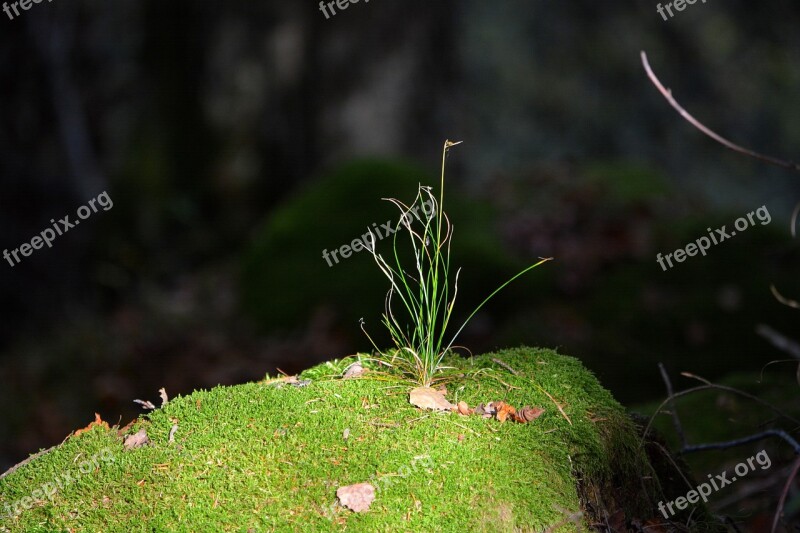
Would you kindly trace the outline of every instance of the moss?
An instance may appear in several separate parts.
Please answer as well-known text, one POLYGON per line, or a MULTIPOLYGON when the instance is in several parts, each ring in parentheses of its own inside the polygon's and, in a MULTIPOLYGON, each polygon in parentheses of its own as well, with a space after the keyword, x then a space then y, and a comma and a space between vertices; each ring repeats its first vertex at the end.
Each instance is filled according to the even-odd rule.
MULTIPOLYGON (((620 509, 630 518, 653 515, 652 499, 660 497, 655 476, 644 492, 639 480, 653 473, 637 443, 634 425, 617 402, 577 360, 546 350, 520 348, 468 359, 453 358, 449 362, 463 377, 449 384, 451 401, 463 400, 472 405, 493 400, 543 406, 547 411, 533 423, 523 425, 445 413, 421 412, 408 403, 408 383, 378 379, 332 380, 343 368, 342 360, 319 366, 300 376, 314 379, 307 387, 278 386, 264 382, 217 388, 174 399, 131 429, 145 428, 153 444, 125 452, 115 431, 96 429, 68 441, 0 480, 0 508, 25 496, 105 447, 112 457, 55 494, 52 502, 42 497, 15 518, 0 520, 0 530, 27 531, 299 531, 425 531, 539 531, 564 519, 561 511, 587 511, 585 524, 594 519, 592 513, 620 509), (369 481, 379 489, 369 512, 356 514, 334 505, 337 486, 369 481), (493 361, 496 357, 518 372, 515 376, 493 361), (168 440, 172 424, 179 424, 174 443, 168 440), (559 402, 571 425, 552 403, 559 402)), ((574 531, 575 525, 565 522, 557 531, 574 531)))

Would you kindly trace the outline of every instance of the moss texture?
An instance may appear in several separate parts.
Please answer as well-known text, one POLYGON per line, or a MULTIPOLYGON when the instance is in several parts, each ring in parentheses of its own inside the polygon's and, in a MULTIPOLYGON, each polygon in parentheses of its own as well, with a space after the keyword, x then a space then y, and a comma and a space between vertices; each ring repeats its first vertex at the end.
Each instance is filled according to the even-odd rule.
MULTIPOLYGON (((540 531, 556 525, 555 531, 576 531, 620 512, 627 520, 652 518, 660 493, 658 473, 652 470, 634 424, 621 407, 578 360, 549 350, 518 348, 468 359, 454 358, 448 361, 455 374, 448 385, 450 401, 464 400, 470 405, 501 400, 520 406, 527 404, 547 409, 541 417, 528 424, 501 423, 494 419, 421 411, 408 403, 409 383, 372 377, 344 380, 337 378, 347 361, 334 361, 312 368, 300 376, 312 382, 301 388, 268 380, 198 392, 174 399, 128 429, 127 434, 145 428, 151 444, 125 452, 117 431, 97 428, 75 437, 0 479, 0 511, 21 501, 30 508, 0 519, 0 531, 256 531, 382 531, 540 531), (337 487, 368 481, 379 490, 369 511, 356 514, 335 504, 337 487), (50 499, 35 491, 47 483, 63 484, 50 499), (564 520, 566 515, 583 512, 579 524, 564 520), (174 442, 168 442, 172 425, 177 424, 174 442), (65 471, 75 478, 63 483, 65 471)), ((705 516, 703 509, 695 509, 694 518, 705 516)))

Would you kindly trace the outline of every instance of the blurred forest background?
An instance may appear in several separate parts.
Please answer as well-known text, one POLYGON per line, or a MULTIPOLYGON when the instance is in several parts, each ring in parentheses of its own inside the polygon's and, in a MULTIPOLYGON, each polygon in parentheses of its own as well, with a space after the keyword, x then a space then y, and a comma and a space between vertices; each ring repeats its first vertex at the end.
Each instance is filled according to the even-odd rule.
POLYGON ((664 398, 657 362, 715 379, 739 372, 758 373, 766 362, 786 357, 755 332, 760 323, 795 338, 800 315, 772 298, 772 282, 787 296, 800 297, 798 249, 789 232, 789 217, 800 196, 798 176, 727 151, 693 129, 671 110, 643 73, 638 52, 646 49, 654 69, 683 105, 709 126, 752 148, 782 157, 800 159, 800 5, 788 0, 694 4, 666 22, 656 13, 655 2, 521 1, 360 2, 326 20, 315 2, 74 0, 37 4, 13 20, 0 19, 0 249, 14 249, 105 190, 115 203, 14 267, 0 264, 0 472, 92 420, 94 411, 112 423, 126 423, 141 412, 134 398, 155 400, 161 386, 171 395, 261 378, 279 368, 291 374, 318 362, 370 349, 358 319, 378 337, 386 283, 365 252, 329 267, 322 256, 396 215, 381 196, 412 200, 417 183, 437 185, 441 146, 445 139, 465 141, 449 155, 445 206, 455 226, 454 263, 463 267, 457 306, 463 314, 517 270, 544 255, 556 258, 510 286, 479 314, 459 340, 475 353, 522 343, 551 347, 581 359, 620 400, 631 406, 664 398), (664 273, 654 260, 765 204, 773 218, 664 273))

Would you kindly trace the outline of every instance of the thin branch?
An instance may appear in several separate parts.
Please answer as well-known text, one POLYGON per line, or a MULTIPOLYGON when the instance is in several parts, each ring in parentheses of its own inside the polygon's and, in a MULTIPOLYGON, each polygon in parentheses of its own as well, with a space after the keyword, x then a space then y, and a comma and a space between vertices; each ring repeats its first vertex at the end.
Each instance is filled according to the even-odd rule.
POLYGON ((781 295, 780 293, 774 285, 771 285, 771 291, 774 297, 782 304, 789 307, 796 309, 800 309, 800 303, 794 300, 789 299, 781 295))
POLYGON ((519 373, 505 362, 497 358, 493 358, 492 361, 501 366, 507 370, 514 375, 519 375, 519 373))
POLYGON ((800 468, 800 456, 794 462, 792 471, 788 478, 781 495, 779 502, 773 521, 771 533, 775 533, 777 529, 778 523, 783 512, 786 498, 793 481, 797 475, 800 468))
MULTIPOLYGON (((671 402, 675 399, 699 391, 713 389, 722 390, 746 397, 768 408, 777 414, 799 425, 799 421, 767 402, 755 396, 740 390, 730 387, 714 384, 698 376, 684 372, 682 375, 702 381, 706 384, 681 391, 675 393, 660 403, 651 417, 642 434, 640 447, 644 445, 645 441, 656 416, 661 413, 664 406, 671 402)), ((800 453, 800 447, 795 449, 800 453)))
POLYGON ((797 359, 800 359, 800 344, 786 337, 770 327, 764 324, 757 326, 756 331, 758 334, 765 338, 776 348, 789 354, 797 359))
POLYGON ((669 398, 671 398, 669 405, 673 420, 673 424, 680 439, 681 445, 684 448, 687 444, 687 440, 678 416, 677 409, 674 400, 674 394, 671 382, 663 364, 659 362, 659 369, 663 380, 664 380, 669 398))
POLYGON ((731 150, 777 166, 800 172, 800 164, 791 161, 776 158, 759 153, 741 146, 730 141, 708 128, 689 113, 675 100, 670 89, 664 87, 652 70, 650 66, 645 52, 641 50, 641 58, 643 66, 650 80, 673 108, 687 121, 697 129, 709 137, 731 150))
POLYGON ((679 453, 683 454, 709 450, 727 449, 739 446, 771 437, 779 437, 786 441, 793 449, 796 455, 800 455, 800 444, 785 431, 777 429, 766 430, 766 431, 738 439, 716 443, 684 446, 679 453))
POLYGON ((712 388, 737 394, 752 400, 768 408, 777 414, 787 419, 796 424, 800 425, 800 421, 779 409, 768 402, 751 394, 732 387, 712 383, 704 378, 688 372, 682 372, 681 375, 693 379, 699 380, 712 388))

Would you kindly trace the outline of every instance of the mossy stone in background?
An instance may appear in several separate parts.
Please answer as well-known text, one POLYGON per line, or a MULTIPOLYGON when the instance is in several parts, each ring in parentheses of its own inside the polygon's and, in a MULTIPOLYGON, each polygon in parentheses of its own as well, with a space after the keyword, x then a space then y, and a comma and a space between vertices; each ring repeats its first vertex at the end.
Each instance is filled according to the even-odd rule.
MULTIPOLYGON (((304 325, 317 309, 326 308, 335 312, 339 323, 351 328, 354 335, 359 335, 358 322, 362 316, 380 339, 379 324, 388 285, 369 252, 363 250, 337 262, 330 258, 331 267, 323 256, 324 249, 330 252, 361 238, 370 229, 385 233, 381 226, 390 220, 393 227, 399 218, 398 208, 381 198, 394 198, 409 204, 415 199, 419 184, 432 186, 438 199, 440 177, 407 163, 373 159, 348 163, 326 175, 276 209, 256 232, 251 246, 244 255, 240 288, 245 309, 265 331, 283 330, 304 325)), ((453 184, 455 177, 446 177, 444 207, 455 229, 452 251, 452 275, 459 266, 466 267, 459 281, 458 309, 466 313, 501 282, 512 275, 519 266, 499 245, 492 229, 492 217, 489 205, 465 198, 453 184)), ((378 251, 388 258, 391 253, 393 236, 378 240, 378 251)), ((408 250, 408 237, 402 233, 398 240, 400 249, 408 250)))

